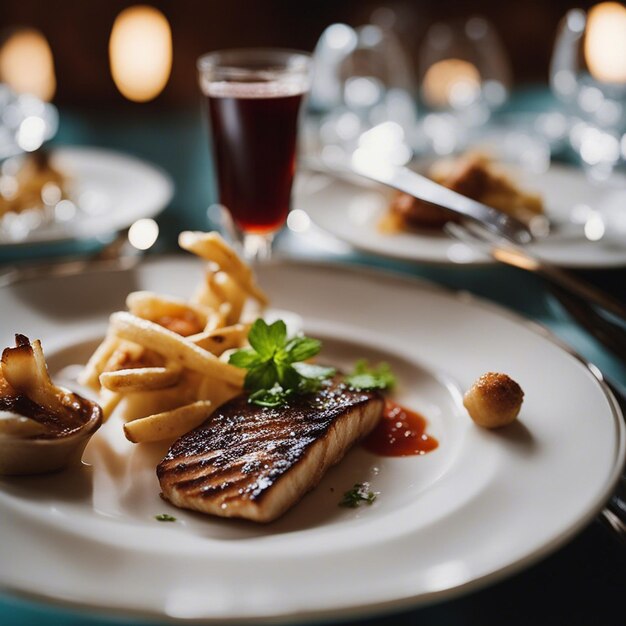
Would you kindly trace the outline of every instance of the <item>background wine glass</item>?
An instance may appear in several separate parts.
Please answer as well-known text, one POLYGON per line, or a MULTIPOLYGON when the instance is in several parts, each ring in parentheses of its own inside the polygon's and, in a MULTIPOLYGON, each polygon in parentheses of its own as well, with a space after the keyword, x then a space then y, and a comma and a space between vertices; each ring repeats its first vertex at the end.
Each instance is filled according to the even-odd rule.
POLYGON ((596 181, 607 181, 615 167, 626 159, 626 7, 615 2, 604 2, 595 6, 587 13, 579 9, 570 10, 562 20, 557 34, 550 71, 550 81, 554 93, 565 106, 570 117, 569 139, 588 175, 596 181))
POLYGON ((220 202, 229 212, 240 237, 244 255, 250 261, 270 257, 273 236, 285 223, 289 209, 292 184, 294 178, 299 114, 303 98, 310 85, 310 56, 304 53, 275 49, 242 49, 210 53, 200 58, 198 62, 201 89, 206 98, 214 161, 216 169, 220 202))
MULTIPOLYGON (((316 50, 316 75, 324 78, 330 87, 332 77, 334 100, 328 102, 336 105, 322 118, 319 130, 319 140, 322 150, 340 152, 345 155, 353 154, 368 131, 382 126, 393 131, 394 145, 387 155, 394 161, 404 163, 410 159, 411 152, 407 144, 407 138, 415 127, 416 117, 414 72, 409 58, 399 39, 392 29, 380 25, 368 24, 355 29, 340 25, 332 25, 324 32, 316 50), (332 57, 332 73, 327 72, 328 67, 323 64, 332 57), (331 55, 329 49, 337 38, 335 55, 331 55), (334 36, 339 34, 344 45, 339 49, 339 38, 334 36)), ((384 143, 390 148, 387 138, 388 132, 384 143)), ((327 86, 326 93, 330 94, 331 90, 327 86)))
POLYGON ((494 29, 485 18, 473 17, 465 21, 435 24, 428 30, 420 50, 420 93, 421 101, 428 112, 421 123, 423 149, 430 149, 438 154, 447 154, 463 148, 473 130, 486 124, 494 110, 504 104, 508 97, 510 86, 510 70, 507 55, 494 29))

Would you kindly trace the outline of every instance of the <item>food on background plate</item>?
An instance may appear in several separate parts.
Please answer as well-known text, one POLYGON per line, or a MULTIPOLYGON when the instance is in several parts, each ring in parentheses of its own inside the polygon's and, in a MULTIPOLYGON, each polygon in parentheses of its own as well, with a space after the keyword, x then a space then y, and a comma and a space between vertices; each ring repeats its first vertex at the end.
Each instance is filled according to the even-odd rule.
POLYGON ((472 419, 477 425, 487 428, 497 428, 508 425, 515 421, 520 411, 523 400, 524 393, 519 384, 505 374, 489 372, 481 376, 465 394, 463 403, 472 419))
POLYGON ((280 516, 318 483, 329 467, 340 461, 352 445, 373 430, 381 417, 384 400, 379 391, 359 391, 351 389, 340 375, 322 382, 319 391, 290 395, 284 404, 274 408, 255 405, 243 394, 224 405, 203 425, 182 437, 171 448, 157 469, 163 496, 177 506, 226 517, 237 517, 267 523, 280 516))
POLYGON ((0 474, 32 474, 57 470, 79 460, 89 437, 100 427, 102 420, 102 411, 98 405, 64 388, 55 386, 50 379, 40 342, 38 340, 31 343, 27 337, 17 334, 15 347, 3 350, 0 371, 0 474))
MULTIPOLYGON (((543 203, 539 195, 522 190, 514 183, 505 171, 484 154, 476 152, 470 152, 457 157, 437 161, 429 168, 428 175, 431 179, 448 188, 527 223, 535 217, 544 213, 543 203)), ((447 221, 455 221, 455 217, 440 208, 415 198, 405 193, 400 192, 394 195, 388 210, 379 223, 379 231, 386 233, 400 232, 412 228, 427 228, 440 229, 447 221)))
POLYGON ((39 150, 22 157, 15 157, 4 162, 0 171, 0 227, 4 219, 8 220, 11 216, 16 217, 27 212, 39 213, 42 219, 54 219, 54 208, 62 199, 67 199, 69 195, 68 190, 69 180, 66 175, 51 165, 48 153, 43 150, 39 150), (44 215, 47 211, 51 215, 44 215))

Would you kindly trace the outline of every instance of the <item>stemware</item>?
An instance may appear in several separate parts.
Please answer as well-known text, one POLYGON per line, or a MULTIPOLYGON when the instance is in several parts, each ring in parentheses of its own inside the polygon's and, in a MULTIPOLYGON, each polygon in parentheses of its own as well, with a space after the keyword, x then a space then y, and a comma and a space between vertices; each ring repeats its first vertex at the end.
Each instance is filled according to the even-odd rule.
POLYGON ((198 63, 201 90, 206 97, 214 159, 217 175, 220 202, 228 211, 240 236, 244 255, 250 261, 270 257, 273 236, 285 223, 289 209, 292 184, 294 178, 299 114, 303 99, 310 86, 310 56, 306 53, 277 49, 237 49, 210 53, 201 57, 198 63))
POLYGON ((316 75, 324 71, 323 61, 329 56, 324 42, 341 32, 345 41, 341 56, 334 58, 335 107, 321 120, 319 140, 324 148, 350 154, 357 148, 361 139, 368 131, 386 125, 394 129, 394 136, 401 135, 396 156, 404 163, 411 157, 406 138, 414 128, 416 119, 414 75, 409 58, 399 39, 392 29, 373 24, 368 24, 353 30, 334 30, 338 25, 331 26, 325 33, 316 52, 316 75))
POLYGON ((486 124, 494 110, 501 106, 508 99, 510 80, 510 70, 506 53, 495 30, 488 21, 480 17, 473 17, 467 20, 433 24, 428 31, 420 50, 420 99, 427 112, 422 123, 422 141, 437 154, 448 154, 463 147, 472 131, 486 124))
POLYGON ((606 2, 595 6, 588 12, 578 9, 569 10, 559 26, 550 69, 550 81, 553 92, 565 106, 570 118, 569 140, 587 174, 595 181, 607 181, 618 164, 626 158, 626 8, 614 2, 606 2))

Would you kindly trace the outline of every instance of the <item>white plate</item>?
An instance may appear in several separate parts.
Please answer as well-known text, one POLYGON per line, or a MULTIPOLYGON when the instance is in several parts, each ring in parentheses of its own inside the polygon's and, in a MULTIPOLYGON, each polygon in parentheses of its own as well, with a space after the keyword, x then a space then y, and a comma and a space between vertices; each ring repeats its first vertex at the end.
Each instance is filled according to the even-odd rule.
MULTIPOLYGON (((621 209, 626 201, 626 176, 616 175, 608 186, 600 187, 592 185, 581 170, 563 165, 552 165, 546 173, 532 174, 516 171, 515 175, 522 187, 539 192, 544 200, 547 215, 559 225, 555 233, 531 247, 532 251, 546 260, 564 267, 594 268, 626 266, 626 241, 623 212, 617 217, 615 207, 619 203, 621 209), (572 215, 585 211, 587 206, 601 215, 606 212, 607 219, 620 218, 620 230, 612 235, 608 228, 605 237, 597 242, 585 238, 582 225, 571 224, 572 215)), ((452 264, 483 264, 493 262, 490 258, 441 233, 427 231, 384 234, 378 231, 377 224, 386 210, 392 194, 383 188, 365 183, 351 182, 318 174, 301 174, 297 185, 294 206, 307 212, 317 226, 358 249, 381 256, 407 261, 452 264)))
MULTIPOLYGON (((542 330, 498 308, 472 298, 390 275, 343 268, 292 263, 263 267, 259 277, 275 308, 301 314, 305 331, 324 340, 324 355, 341 366, 361 356, 390 361, 400 378, 399 400, 424 414, 440 448, 422 457, 380 458, 357 447, 283 518, 269 525, 223 520, 175 509, 161 500, 154 468, 164 451, 158 446, 134 447, 122 437, 120 424, 111 420, 89 444, 82 472, 0 481, 0 586, 16 593, 98 609, 222 623, 237 619, 298 619, 363 615, 444 598, 496 580, 531 563, 560 546, 591 520, 611 493, 625 455, 624 429, 615 403, 589 367, 555 343, 542 330), (498 433, 475 427, 460 406, 460 393, 484 371, 507 371, 526 392, 520 423, 498 433), (365 479, 381 494, 373 505, 351 510, 336 506, 344 490, 365 479), (158 523, 153 517, 165 511, 176 516, 176 523, 158 523)), ((2 291, 0 344, 7 345, 14 330, 42 339, 52 373, 84 360, 106 328, 108 312, 121 308, 128 290, 147 289, 182 296, 190 294, 202 271, 192 259, 164 259, 145 264, 133 272, 105 273, 26 283, 2 291)))
POLYGON ((138 219, 156 216, 168 205, 173 195, 174 185, 169 175, 156 166, 134 157, 113 151, 97 148, 73 147, 58 147, 51 150, 51 164, 70 178, 71 199, 80 207, 73 218, 64 221, 52 221, 30 231, 24 240, 16 241, 0 230, 0 247, 47 243, 90 238, 106 235, 128 227, 138 219))

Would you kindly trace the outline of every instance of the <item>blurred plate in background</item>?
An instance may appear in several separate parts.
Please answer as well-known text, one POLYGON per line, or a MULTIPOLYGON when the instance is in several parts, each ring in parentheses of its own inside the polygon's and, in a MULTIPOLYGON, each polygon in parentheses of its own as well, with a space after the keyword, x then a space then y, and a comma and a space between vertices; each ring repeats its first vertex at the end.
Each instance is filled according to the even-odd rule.
POLYGON ((138 219, 157 216, 168 205, 173 195, 174 185, 168 174, 151 164, 131 156, 98 148, 74 147, 59 147, 51 150, 49 164, 65 178, 63 198, 43 211, 29 211, 28 223, 20 222, 20 214, 14 214, 8 223, 6 214, 0 224, 0 250, 15 249, 30 245, 104 237, 128 227, 138 219))
MULTIPOLYGON (((580 169, 563 165, 552 165, 544 173, 531 173, 515 169, 515 179, 525 189, 538 192, 543 198, 546 214, 555 227, 553 233, 531 247, 536 255, 559 266, 575 268, 607 268, 626 266, 626 238, 623 231, 626 214, 622 211, 620 215, 614 210, 619 196, 626 200, 626 176, 616 176, 604 186, 591 183, 580 169)), ((301 174, 296 189, 294 206, 305 211, 319 228, 358 249, 383 257, 407 261, 444 264, 481 265, 496 261, 437 230, 407 231, 391 234, 380 233, 378 225, 388 206, 393 193, 382 187, 356 180, 343 180, 320 174, 301 174)))

